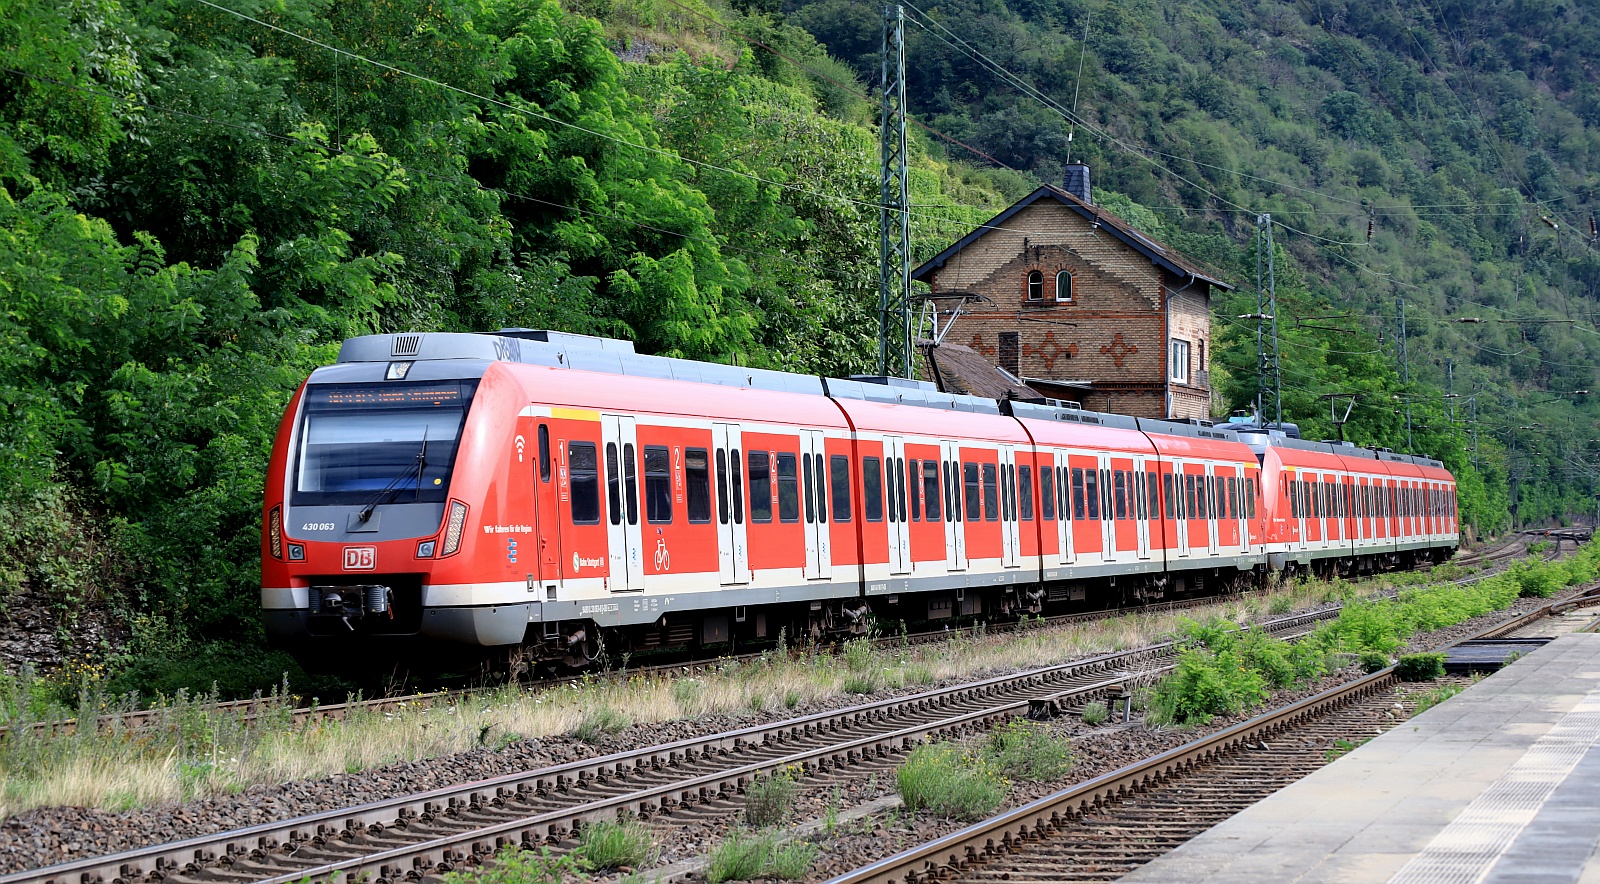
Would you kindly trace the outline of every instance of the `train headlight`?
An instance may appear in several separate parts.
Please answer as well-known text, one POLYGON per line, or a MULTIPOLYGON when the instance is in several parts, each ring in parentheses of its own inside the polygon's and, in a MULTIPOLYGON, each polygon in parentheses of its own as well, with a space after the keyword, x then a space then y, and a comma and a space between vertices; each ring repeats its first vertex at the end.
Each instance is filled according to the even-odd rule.
POLYGON ((457 552, 461 541, 468 509, 464 503, 452 500, 441 554, 445 556, 451 555, 457 552))
POLYGON ((273 557, 281 560, 283 556, 283 541, 281 507, 275 505, 269 513, 268 520, 268 532, 270 553, 273 557))
POLYGON ((430 558, 434 556, 436 545, 436 541, 430 540, 419 543, 416 553, 416 558, 430 558))
POLYGON ((388 364, 385 379, 388 380, 402 380, 406 378, 412 363, 408 362, 392 362, 388 364))
POLYGON ((304 561, 305 556, 304 551, 304 547, 300 544, 291 543, 287 545, 288 560, 296 562, 304 561))

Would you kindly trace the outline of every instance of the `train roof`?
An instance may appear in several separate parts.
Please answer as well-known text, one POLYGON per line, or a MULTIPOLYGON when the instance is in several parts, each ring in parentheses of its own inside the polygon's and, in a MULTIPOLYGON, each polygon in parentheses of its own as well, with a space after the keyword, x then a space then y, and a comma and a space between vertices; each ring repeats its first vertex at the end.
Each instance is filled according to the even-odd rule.
POLYGON ((1338 442, 1310 442, 1266 428, 1158 420, 1090 411, 1055 402, 999 401, 970 395, 941 392, 928 382, 876 377, 832 378, 636 353, 631 341, 545 330, 507 328, 491 334, 434 332, 367 335, 348 339, 342 344, 337 363, 386 363, 398 361, 461 361, 464 375, 480 375, 489 362, 503 361, 634 377, 665 379, 730 387, 794 393, 979 414, 1008 414, 1018 418, 1140 431, 1155 434, 1244 443, 1259 455, 1269 446, 1431 467, 1444 467, 1437 459, 1338 442))

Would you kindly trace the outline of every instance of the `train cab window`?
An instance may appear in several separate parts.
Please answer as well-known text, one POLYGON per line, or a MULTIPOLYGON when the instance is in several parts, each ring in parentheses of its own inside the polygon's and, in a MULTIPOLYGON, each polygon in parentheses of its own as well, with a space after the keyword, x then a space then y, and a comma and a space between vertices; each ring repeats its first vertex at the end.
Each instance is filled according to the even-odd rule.
POLYGON ((825 467, 825 459, 823 454, 817 453, 812 456, 815 467, 815 493, 818 524, 826 524, 828 520, 828 500, 827 477, 825 467))
POLYGON ((608 507, 609 520, 611 525, 620 525, 622 521, 622 494, 621 487, 622 483, 617 445, 613 442, 606 445, 606 464, 608 507))
POLYGON ((962 462, 963 495, 965 502, 965 520, 969 522, 982 521, 982 500, 983 488, 980 480, 979 465, 973 462, 962 462))
POLYGON ((999 510, 997 468, 995 464, 985 463, 981 465, 983 481, 982 490, 984 517, 984 521, 997 521, 999 517, 999 510))
POLYGON ((1115 514, 1116 520, 1127 520, 1128 516, 1127 502, 1126 471, 1116 470, 1113 475, 1115 514))
POLYGON ((939 522, 942 517, 940 506, 941 491, 940 486, 940 465, 938 461, 925 459, 922 463, 922 479, 924 487, 922 498, 925 502, 926 512, 926 521, 931 522, 939 522))
POLYGON ((1054 481, 1055 471, 1053 467, 1041 467, 1039 471, 1039 496, 1041 515, 1041 521, 1053 521, 1055 517, 1056 494, 1054 481))
POLYGON ((1088 498, 1085 471, 1080 468, 1073 468, 1071 472, 1072 476, 1072 488, 1073 504, 1072 508, 1073 518, 1080 521, 1086 519, 1086 502, 1088 498))
POLYGON ((731 491, 734 519, 734 524, 744 524, 744 490, 742 476, 742 462, 739 450, 736 448, 731 450, 730 459, 731 491))
POLYGON ((848 457, 844 455, 832 455, 829 460, 832 497, 832 515, 835 522, 848 522, 852 519, 849 467, 848 457))
POLYGON ((719 448, 716 452, 716 473, 718 504, 718 516, 719 524, 726 525, 730 520, 730 511, 729 488, 726 450, 719 448))
MULTIPOLYGON (((1024 465, 1018 468, 1018 504, 1021 521, 1032 521, 1034 517, 1033 506, 1032 467, 1024 465)), ((1041 471, 1041 479, 1046 474, 1041 471)))
POLYGON ((571 492, 571 516, 574 524, 599 524, 600 516, 599 485, 596 444, 585 442, 569 442, 567 454, 571 492))
POLYGON ((687 519, 691 523, 707 523, 711 522, 710 477, 708 451, 704 449, 686 449, 685 454, 686 492, 687 519))
POLYGON ((647 520, 651 523, 670 523, 672 519, 671 460, 668 447, 644 446, 646 511, 647 520))
POLYGON ((789 452, 779 452, 776 458, 776 464, 779 522, 798 523, 800 518, 800 501, 798 467, 796 455, 789 452))
POLYGON ((625 506, 628 526, 638 525, 638 510, 639 492, 637 476, 637 461, 635 448, 632 443, 625 443, 623 447, 623 464, 624 486, 623 498, 625 506))
POLYGON ((813 474, 813 464, 809 455, 801 454, 803 494, 804 498, 804 512, 806 524, 813 524, 816 520, 816 512, 814 495, 816 483, 813 474))
POLYGON ((921 462, 914 458, 907 461, 908 479, 908 485, 907 489, 910 508, 910 522, 922 521, 922 511, 921 502, 923 487, 921 475, 921 462))
POLYGON ((748 452, 749 508, 750 520, 754 523, 770 523, 772 519, 772 486, 770 456, 768 452, 751 450, 748 452))
POLYGON ((549 482, 551 477, 550 450, 550 441, 548 425, 539 424, 537 434, 537 439, 539 470, 541 482, 549 482))
POLYGON ((867 521, 880 522, 884 519, 883 502, 882 466, 878 457, 864 457, 862 463, 864 499, 864 514, 867 521))

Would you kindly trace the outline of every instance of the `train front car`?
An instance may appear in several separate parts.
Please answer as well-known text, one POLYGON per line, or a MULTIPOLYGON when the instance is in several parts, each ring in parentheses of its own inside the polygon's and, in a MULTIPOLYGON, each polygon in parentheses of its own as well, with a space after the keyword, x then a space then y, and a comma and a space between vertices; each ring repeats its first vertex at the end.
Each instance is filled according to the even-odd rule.
POLYGON ((316 369, 291 402, 276 436, 265 496, 262 553, 263 622, 270 638, 296 655, 308 668, 349 672, 362 667, 424 669, 447 667, 481 656, 483 647, 520 644, 530 616, 525 583, 488 570, 471 554, 482 539, 467 530, 479 522, 486 507, 515 505, 494 492, 507 457, 529 456, 513 450, 511 438, 519 408, 526 400, 514 376, 504 368, 501 338, 469 335, 380 335, 347 340, 336 365, 316 369))

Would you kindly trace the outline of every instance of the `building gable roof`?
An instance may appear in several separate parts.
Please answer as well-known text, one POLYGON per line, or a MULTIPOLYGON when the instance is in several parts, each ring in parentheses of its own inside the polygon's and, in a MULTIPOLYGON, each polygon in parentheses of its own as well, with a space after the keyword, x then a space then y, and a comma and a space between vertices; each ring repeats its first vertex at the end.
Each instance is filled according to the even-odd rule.
POLYGON ((1102 208, 1082 201, 1064 190, 1048 185, 1042 185, 1033 192, 914 270, 911 275, 913 279, 922 280, 941 267, 954 255, 984 235, 1000 227, 1022 210, 1046 198, 1051 198, 1101 227, 1160 267, 1174 274, 1206 282, 1225 290, 1234 288, 1182 255, 1140 233, 1125 221, 1102 208))

